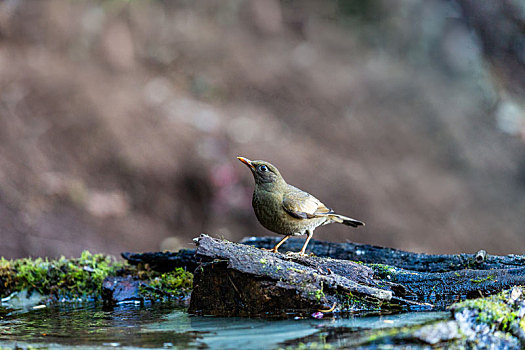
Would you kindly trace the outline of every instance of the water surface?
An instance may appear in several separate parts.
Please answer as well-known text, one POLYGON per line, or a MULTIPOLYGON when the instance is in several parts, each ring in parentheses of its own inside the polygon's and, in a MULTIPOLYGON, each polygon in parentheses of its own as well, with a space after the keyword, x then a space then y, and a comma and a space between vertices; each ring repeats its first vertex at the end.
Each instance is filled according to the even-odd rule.
POLYGON ((331 344, 335 347, 344 347, 346 336, 364 330, 423 323, 436 319, 448 317, 448 313, 412 313, 396 315, 316 319, 312 318, 277 320, 268 320, 257 318, 229 318, 192 316, 187 314, 183 308, 169 303, 142 305, 129 304, 106 310, 100 305, 61 305, 53 307, 39 307, 27 311, 0 309, 0 347, 12 348, 16 345, 24 347, 67 349, 125 348, 176 349, 270 349, 312 342, 331 344))

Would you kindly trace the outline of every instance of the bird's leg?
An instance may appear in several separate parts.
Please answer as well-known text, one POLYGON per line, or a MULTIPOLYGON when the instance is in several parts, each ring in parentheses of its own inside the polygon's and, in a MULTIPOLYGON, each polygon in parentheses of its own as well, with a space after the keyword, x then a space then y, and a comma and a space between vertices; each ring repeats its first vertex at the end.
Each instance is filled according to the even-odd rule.
POLYGON ((313 230, 310 230, 310 228, 307 232, 308 235, 304 244, 299 254, 300 256, 304 256, 306 248, 310 240, 313 236, 313 230))
POLYGON ((270 250, 272 251, 276 253, 277 253, 279 247, 289 238, 291 237, 288 235, 286 236, 272 249, 270 250))
POLYGON ((276 253, 278 252, 278 248, 291 236, 287 235, 278 243, 271 249, 264 248, 260 248, 261 250, 270 251, 276 253))

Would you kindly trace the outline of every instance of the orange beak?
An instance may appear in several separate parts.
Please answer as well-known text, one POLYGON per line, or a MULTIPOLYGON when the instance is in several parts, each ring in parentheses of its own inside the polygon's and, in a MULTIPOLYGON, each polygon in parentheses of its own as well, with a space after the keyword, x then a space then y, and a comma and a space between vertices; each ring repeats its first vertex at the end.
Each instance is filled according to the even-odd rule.
POLYGON ((254 171, 255 169, 254 165, 252 163, 249 159, 242 157, 237 157, 237 159, 238 159, 250 168, 250 170, 254 171))

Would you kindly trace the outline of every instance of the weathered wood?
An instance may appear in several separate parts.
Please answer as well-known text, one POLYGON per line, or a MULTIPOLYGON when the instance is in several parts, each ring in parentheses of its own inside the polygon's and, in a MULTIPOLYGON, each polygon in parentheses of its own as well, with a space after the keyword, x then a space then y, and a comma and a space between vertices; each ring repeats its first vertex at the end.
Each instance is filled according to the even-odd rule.
POLYGON ((338 311, 369 311, 431 308, 429 305, 407 300, 401 297, 393 295, 388 283, 374 279, 374 273, 371 268, 348 260, 338 260, 329 258, 289 256, 284 254, 271 252, 202 235, 197 241, 197 256, 210 260, 195 271, 194 286, 190 304, 190 312, 219 315, 265 315, 276 314, 280 315, 284 312, 310 313, 319 309, 330 309, 335 305, 338 311))
MULTIPOLYGON (((388 311, 427 308, 443 309, 459 300, 493 294, 516 285, 525 285, 525 256, 501 256, 488 255, 484 250, 475 254, 429 255, 354 243, 311 242, 310 249, 316 256, 299 256, 268 252, 254 247, 271 248, 280 237, 249 238, 238 244, 202 236, 197 241, 198 247, 197 251, 187 250, 176 253, 148 253, 140 254, 122 253, 133 264, 146 264, 159 271, 167 271, 176 267, 185 267, 190 270, 199 264, 200 260, 204 261, 196 271, 191 311, 219 315, 262 315, 290 313, 303 313, 320 309, 329 309, 336 304, 335 310, 341 312, 372 311, 388 311)), ((281 248, 281 252, 300 250, 304 239, 291 237, 281 248)))
MULTIPOLYGON (((197 241, 196 256, 207 262, 196 270, 190 311, 220 315, 264 315, 286 312, 304 313, 308 310, 329 309, 335 305, 336 312, 376 311, 388 312, 415 309, 443 309, 459 300, 493 294, 510 287, 525 284, 525 266, 516 267, 523 257, 514 256, 502 257, 481 254, 483 258, 476 263, 476 254, 446 255, 436 256, 405 252, 399 250, 347 243, 316 242, 311 246, 315 253, 331 257, 289 255, 258 249, 246 243, 255 243, 260 246, 271 247, 276 242, 272 238, 243 240, 244 245, 216 239, 203 235, 197 241), (436 271, 449 270, 444 272, 422 272, 415 269, 400 268, 394 264, 420 269, 424 269, 417 259, 428 262, 436 271), (332 256, 358 258, 361 262, 333 258, 332 256), (468 268, 458 269, 460 265, 468 268), (500 268, 486 269, 490 266, 500 268)), ((283 246, 283 251, 300 247, 300 240, 292 240, 291 244, 283 246)))
POLYGON ((454 304, 450 317, 445 319, 419 325, 399 327, 394 326, 388 329, 370 330, 356 334, 348 332, 338 337, 337 346, 343 348, 389 348, 398 344, 403 344, 403 348, 423 348, 436 347, 440 349, 525 349, 525 334, 523 326, 525 311, 524 287, 514 287, 493 296, 454 304))
POLYGON ((120 255, 129 262, 131 265, 148 264, 150 268, 156 271, 163 272, 171 271, 178 267, 182 267, 192 272, 200 264, 195 257, 195 250, 186 249, 182 249, 177 252, 154 252, 138 253, 124 252, 120 255))
MULTIPOLYGON (((330 257, 336 259, 343 259, 375 264, 379 263, 409 270, 427 272, 440 272, 455 271, 465 269, 487 270, 492 269, 505 269, 525 266, 525 256, 519 255, 495 256, 479 252, 471 254, 435 255, 409 252, 400 250, 350 242, 346 243, 326 242, 311 239, 306 253, 310 252, 319 257, 330 257)), ((261 248, 272 248, 282 237, 247 237, 241 243, 261 248)), ((280 251, 299 251, 304 242, 304 238, 294 237, 288 240, 281 246, 280 251)))
MULTIPOLYGON (((329 257, 335 259, 358 261, 370 264, 375 264, 379 263, 408 270, 426 272, 440 272, 455 271, 465 269, 485 270, 496 269, 506 269, 525 266, 525 255, 514 255, 500 256, 490 255, 483 251, 471 254, 451 254, 435 255, 409 252, 395 249, 349 242, 341 243, 320 241, 312 239, 309 244, 307 252, 310 252, 319 257, 329 257)), ((120 255, 132 265, 147 264, 153 269, 161 272, 170 271, 177 267, 183 267, 190 271, 194 270, 199 264, 195 257, 195 249, 183 249, 177 252, 158 252, 136 253, 125 252, 120 255)), ((279 241, 281 237, 248 237, 239 243, 262 248, 271 248, 279 241)), ((280 249, 282 252, 291 251, 299 251, 304 242, 304 238, 298 238, 294 237, 285 242, 280 249)))
POLYGON ((376 268, 376 278, 386 280, 403 287, 399 291, 402 297, 419 301, 425 301, 430 303, 439 308, 444 308, 459 300, 463 300, 467 298, 475 298, 496 293, 516 285, 525 285, 525 267, 505 269, 479 270, 466 269, 457 271, 433 273, 417 272, 381 265, 376 268))

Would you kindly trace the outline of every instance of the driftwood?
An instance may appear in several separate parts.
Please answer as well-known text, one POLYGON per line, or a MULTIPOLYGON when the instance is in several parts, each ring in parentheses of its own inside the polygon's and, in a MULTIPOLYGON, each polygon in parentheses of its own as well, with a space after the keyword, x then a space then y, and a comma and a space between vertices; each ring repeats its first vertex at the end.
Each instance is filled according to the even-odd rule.
MULTIPOLYGON (((235 315, 280 316, 287 314, 302 314, 328 310, 336 312, 392 312, 406 310, 441 310, 457 301, 493 294, 516 285, 525 285, 525 257, 513 255, 505 256, 494 256, 482 251, 473 254, 429 255, 354 243, 333 243, 312 240, 308 248, 314 256, 301 256, 270 252, 257 248, 269 248, 274 246, 280 237, 246 238, 241 245, 203 235, 196 240, 197 251, 186 250, 176 253, 149 253, 139 254, 123 253, 130 263, 145 264, 160 271, 167 271, 176 267, 184 267, 191 271, 195 268, 194 286, 189 311, 196 313, 229 316, 235 315)), ((291 238, 280 248, 282 252, 300 250, 304 240, 291 238)))
POLYGON ((152 269, 159 272, 166 272, 174 270, 176 268, 181 267, 191 271, 195 270, 199 263, 195 257, 195 250, 186 249, 182 249, 177 252, 156 252, 136 253, 124 252, 120 255, 132 265, 147 264, 152 269))
POLYGON ((208 260, 195 270, 194 287, 190 303, 190 312, 218 315, 283 315, 288 313, 301 314, 308 314, 313 311, 337 308, 341 311, 370 311, 430 308, 426 305, 395 296, 392 290, 384 286, 379 286, 371 268, 351 261, 345 261, 327 258, 290 256, 271 252, 202 235, 197 241, 196 255, 208 260))
MULTIPOLYGON (((336 259, 343 259, 372 264, 379 263, 408 270, 427 272, 443 272, 467 269, 485 270, 492 269, 506 269, 518 267, 525 267, 525 256, 512 255, 504 256, 489 255, 483 250, 473 254, 435 255, 409 252, 400 250, 350 242, 346 243, 340 243, 311 240, 307 250, 319 257, 330 257, 336 259)), ((251 237, 244 239, 241 243, 262 248, 271 248, 282 238, 278 237, 251 237)), ((304 238, 291 238, 283 244, 280 250, 285 251, 299 251, 304 242, 304 238)))
MULTIPOLYGON (((196 256, 204 261, 195 272, 194 288, 190 304, 190 312, 219 315, 267 315, 289 313, 301 314, 330 309, 336 312, 391 312, 403 310, 442 309, 459 300, 493 294, 515 285, 525 284, 525 266, 518 267, 523 261, 523 257, 517 256, 497 257, 484 254, 436 255, 415 254, 392 249, 348 243, 338 243, 314 242, 311 247, 315 255, 302 257, 267 251, 216 239, 203 235, 197 241, 196 256), (428 263, 428 272, 423 272, 421 261, 428 263)), ((276 239, 245 239, 244 244, 272 247, 276 239)), ((299 248, 302 240, 291 240, 282 250, 299 248)))
MULTIPOLYGON (((432 348, 445 349, 525 349, 525 330, 523 325, 525 314, 525 300, 523 287, 513 287, 513 288, 493 296, 466 301, 454 304, 449 317, 408 326, 395 326, 385 329, 374 329, 355 332, 341 331, 337 338, 337 348, 346 348, 375 349, 384 348, 397 348, 396 345, 402 344, 401 348, 422 349, 428 349, 432 348)), ((301 339, 300 341, 307 344, 311 341, 317 341, 317 339, 301 339)), ((326 333, 330 331, 323 329, 319 331, 326 333)))
MULTIPOLYGON (((525 256, 518 255, 498 256, 488 254, 483 250, 472 254, 434 255, 410 252, 394 249, 350 242, 346 243, 325 242, 312 239, 309 244, 307 251, 319 257, 327 257, 335 259, 358 261, 369 264, 382 264, 408 270, 426 272, 444 272, 468 269, 480 270, 507 269, 525 267, 525 256)), ((178 267, 182 267, 192 271, 199 265, 199 261, 195 256, 195 249, 183 249, 177 252, 157 252, 135 253, 125 252, 120 255, 132 265, 147 264, 153 269, 162 272, 170 271, 178 267)), ((239 243, 262 248, 270 249, 279 241, 281 237, 249 237, 239 243)), ((283 244, 280 250, 284 252, 289 251, 299 251, 305 240, 300 238, 291 238, 283 244)))
MULTIPOLYGON (((493 294, 516 285, 525 285, 525 256, 512 255, 504 256, 489 255, 484 250, 473 254, 435 255, 408 252, 394 249, 355 243, 339 243, 316 241, 311 241, 309 246, 313 254, 320 257, 327 257, 360 261, 373 268, 377 278, 393 283, 400 296, 411 300, 430 303, 441 309, 446 307, 459 300, 493 294)), ((278 237, 246 238, 243 243, 258 247, 265 248, 271 247, 278 241, 278 237)), ((301 239, 290 239, 282 246, 283 251, 289 250, 296 251, 302 247, 301 239)))

